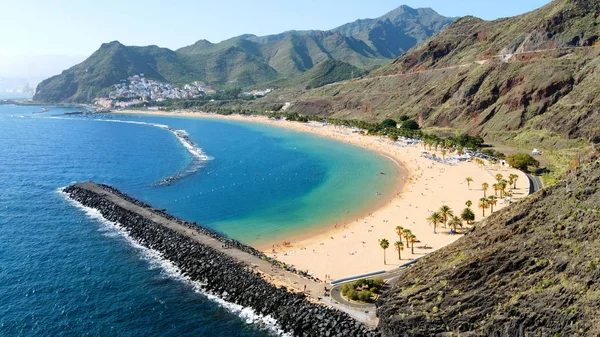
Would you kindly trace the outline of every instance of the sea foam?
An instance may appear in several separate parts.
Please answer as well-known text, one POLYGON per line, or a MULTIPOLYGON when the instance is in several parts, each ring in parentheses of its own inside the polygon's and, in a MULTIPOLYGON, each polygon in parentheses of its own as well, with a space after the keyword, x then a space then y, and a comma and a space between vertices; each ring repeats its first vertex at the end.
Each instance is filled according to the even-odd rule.
POLYGON ((265 316, 257 313, 254 309, 229 302, 205 290, 201 282, 195 281, 184 275, 178 267, 168 259, 165 259, 161 253, 143 246, 130 237, 126 230, 116 222, 110 221, 103 217, 100 211, 83 205, 77 201, 70 198, 68 194, 63 191, 64 186, 56 190, 64 199, 72 205, 81 210, 90 218, 97 222, 100 226, 98 230, 104 232, 107 237, 118 237, 123 239, 138 251, 143 259, 149 263, 149 268, 152 269, 160 268, 165 275, 170 278, 186 284, 192 287, 194 291, 200 294, 241 318, 246 324, 253 324, 278 336, 287 337, 292 337, 292 335, 283 331, 277 321, 270 315, 265 316))

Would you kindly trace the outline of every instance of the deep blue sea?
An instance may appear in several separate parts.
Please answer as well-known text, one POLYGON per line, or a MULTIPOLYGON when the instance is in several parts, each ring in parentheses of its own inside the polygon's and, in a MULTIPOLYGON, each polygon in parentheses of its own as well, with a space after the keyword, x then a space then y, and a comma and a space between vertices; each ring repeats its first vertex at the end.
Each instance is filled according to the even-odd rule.
POLYGON ((130 241, 114 226, 69 202, 57 190, 74 182, 91 180, 112 185, 126 193, 189 221, 193 221, 250 244, 258 245, 286 239, 360 213, 391 193, 397 167, 389 159, 356 147, 306 134, 250 123, 166 117, 111 115, 78 116, 62 114, 74 110, 54 108, 42 114, 33 114, 42 108, 0 105, 0 336, 266 336, 275 333, 267 320, 257 318, 248 310, 230 305, 201 292, 191 283, 181 279, 168 263, 130 241), (391 174, 380 175, 380 170, 391 174))

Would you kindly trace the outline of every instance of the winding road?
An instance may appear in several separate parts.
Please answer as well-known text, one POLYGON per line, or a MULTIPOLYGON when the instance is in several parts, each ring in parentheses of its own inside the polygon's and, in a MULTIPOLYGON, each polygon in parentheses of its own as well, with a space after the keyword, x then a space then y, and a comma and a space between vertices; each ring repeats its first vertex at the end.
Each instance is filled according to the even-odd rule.
POLYGON ((543 188, 543 184, 539 176, 534 175, 527 173, 525 173, 528 178, 530 182, 530 189, 529 193, 531 194, 536 192, 542 189, 543 188))

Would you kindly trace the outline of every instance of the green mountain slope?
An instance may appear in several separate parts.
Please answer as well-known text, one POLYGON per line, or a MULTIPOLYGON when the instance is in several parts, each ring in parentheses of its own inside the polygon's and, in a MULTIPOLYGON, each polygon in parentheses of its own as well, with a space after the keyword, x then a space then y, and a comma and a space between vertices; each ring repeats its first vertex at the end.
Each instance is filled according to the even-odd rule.
POLYGON ((264 37, 245 35, 214 44, 205 40, 201 40, 192 45, 173 51, 156 47, 126 47, 117 42, 105 44, 86 61, 58 75, 40 83, 34 100, 49 102, 87 102, 128 76, 143 72, 147 77, 177 84, 197 80, 204 81, 217 88, 228 86, 245 87, 293 77, 305 72, 325 60, 339 60, 358 67, 370 67, 384 64, 411 47, 437 32, 454 20, 439 15, 431 10, 414 10, 407 7, 402 7, 377 19, 361 20, 330 31, 292 31, 264 37))
POLYGON ((569 137, 579 137, 600 142, 600 91, 599 72, 600 0, 557 0, 535 11, 515 17, 490 22, 470 17, 460 19, 421 45, 414 48, 388 65, 382 67, 365 79, 349 81, 289 96, 284 98, 295 102, 299 112, 378 120, 407 114, 415 117, 422 125, 462 129, 491 138, 501 138, 512 131, 527 129, 553 131, 569 137), (303 110, 312 100, 320 102, 328 101, 327 109, 320 111, 303 110), (369 115, 364 114, 364 107, 368 107, 369 115))
POLYGON ((58 75, 45 80, 39 84, 36 92, 35 99, 40 101, 51 102, 65 101, 70 102, 88 102, 101 95, 114 84, 135 74, 144 73, 147 77, 166 82, 177 81, 186 77, 193 78, 195 74, 190 74, 187 68, 177 53, 167 49, 154 46, 144 47, 127 47, 115 41, 101 45, 99 50, 83 62, 65 71, 58 75))
POLYGON ((537 193, 526 199, 495 213, 457 242, 428 256, 401 275, 393 288, 378 301, 379 328, 384 336, 506 336, 598 336, 600 332, 600 318, 597 314, 600 302, 600 243, 597 239, 600 233, 600 162, 596 162, 563 182, 537 193))
POLYGON ((267 86, 275 88, 297 88, 302 90, 320 87, 329 84, 350 79, 361 76, 365 73, 365 71, 348 63, 340 61, 328 59, 316 65, 305 72, 291 78, 267 83, 267 86))

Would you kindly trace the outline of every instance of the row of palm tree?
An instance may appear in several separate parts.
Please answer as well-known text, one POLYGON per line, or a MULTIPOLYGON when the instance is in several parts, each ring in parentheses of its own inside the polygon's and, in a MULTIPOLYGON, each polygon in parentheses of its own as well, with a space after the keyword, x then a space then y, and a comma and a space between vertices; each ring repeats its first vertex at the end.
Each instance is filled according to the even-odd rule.
POLYGON ((432 225, 434 229, 434 233, 437 234, 437 229, 438 225, 443 224, 444 228, 447 228, 448 224, 455 232, 458 227, 463 227, 463 221, 471 218, 468 216, 464 216, 465 211, 460 217, 456 216, 451 208, 446 205, 442 205, 438 211, 432 213, 427 219, 428 223, 432 225))
POLYGON ((494 195, 493 195, 486 198, 481 198, 479 201, 478 207, 482 209, 482 216, 485 217, 485 211, 487 208, 491 208, 491 213, 495 212, 494 211, 494 206, 496 206, 498 202, 498 198, 494 195))
MULTIPOLYGON (((398 252, 398 259, 400 260, 402 259, 401 254, 405 247, 407 248, 411 248, 411 253, 414 254, 414 245, 417 241, 417 237, 412 232, 410 229, 406 229, 401 226, 396 226, 396 232, 399 236, 399 240, 394 243, 394 247, 398 252), (406 245, 404 244, 403 239, 406 241, 406 245)), ((390 247, 390 243, 386 238, 379 240, 380 247, 384 250, 384 264, 387 264, 386 259, 386 250, 390 247)))
MULTIPOLYGON (((495 179, 498 181, 491 186, 494 190, 494 195, 498 197, 498 193, 500 190, 500 197, 509 196, 511 192, 507 192, 505 188, 510 187, 516 190, 516 183, 519 177, 515 174, 509 174, 509 180, 505 180, 502 174, 496 174, 495 179)), ((490 186, 486 181, 482 185, 482 189, 484 193, 484 198, 488 197, 487 196, 487 191, 490 186)), ((471 190, 470 183, 474 181, 472 177, 466 177, 465 180, 468 184, 468 188, 471 190)))

